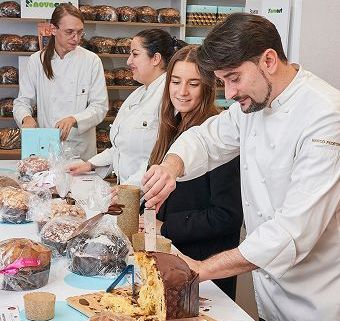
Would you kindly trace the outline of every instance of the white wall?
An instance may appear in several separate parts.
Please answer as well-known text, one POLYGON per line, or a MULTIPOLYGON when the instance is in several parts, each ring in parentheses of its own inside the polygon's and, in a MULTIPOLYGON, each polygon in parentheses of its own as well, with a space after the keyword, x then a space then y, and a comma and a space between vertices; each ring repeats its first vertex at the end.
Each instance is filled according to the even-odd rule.
POLYGON ((292 15, 296 19, 292 21, 291 28, 292 37, 290 60, 301 63, 304 68, 314 73, 328 82, 340 90, 340 68, 339 64, 340 52, 340 0, 294 0, 293 9, 295 10, 292 15))

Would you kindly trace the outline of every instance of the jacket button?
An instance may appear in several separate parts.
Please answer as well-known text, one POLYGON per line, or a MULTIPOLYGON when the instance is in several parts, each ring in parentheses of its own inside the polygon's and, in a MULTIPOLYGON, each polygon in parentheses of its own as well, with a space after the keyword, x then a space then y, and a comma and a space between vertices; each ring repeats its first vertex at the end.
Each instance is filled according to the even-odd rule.
POLYGON ((273 149, 277 146, 273 143, 270 143, 270 147, 273 149))
POLYGON ((245 204, 245 206, 249 207, 250 206, 249 202, 246 201, 245 204))
POLYGON ((262 178, 260 182, 263 183, 265 183, 265 178, 262 178))
POLYGON ((247 164, 244 164, 243 167, 246 171, 248 168, 247 164))
POLYGON ((147 126, 147 121, 143 121, 142 126, 145 127, 147 126))
POLYGON ((268 279, 270 279, 270 276, 267 274, 265 274, 265 278, 268 279))
POLYGON ((258 211, 257 214, 260 218, 262 216, 262 212, 260 211, 258 211))

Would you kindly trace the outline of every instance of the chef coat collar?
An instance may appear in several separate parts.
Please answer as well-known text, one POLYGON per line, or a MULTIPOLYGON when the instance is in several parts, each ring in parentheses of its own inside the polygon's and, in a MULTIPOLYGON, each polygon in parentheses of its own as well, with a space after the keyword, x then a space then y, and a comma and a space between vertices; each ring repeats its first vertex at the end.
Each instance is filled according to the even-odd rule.
POLYGON ((279 107, 286 103, 295 92, 299 82, 302 80, 303 69, 300 65, 296 64, 292 64, 293 66, 297 71, 297 73, 293 79, 290 83, 284 90, 284 91, 273 100, 271 104, 271 111, 273 112, 280 111, 285 112, 288 110, 283 110, 279 107))
POLYGON ((52 58, 52 59, 65 60, 65 59, 69 59, 74 56, 78 47, 75 48, 75 49, 69 52, 65 55, 63 59, 61 59, 57 52, 55 51, 54 50, 54 54, 52 58))

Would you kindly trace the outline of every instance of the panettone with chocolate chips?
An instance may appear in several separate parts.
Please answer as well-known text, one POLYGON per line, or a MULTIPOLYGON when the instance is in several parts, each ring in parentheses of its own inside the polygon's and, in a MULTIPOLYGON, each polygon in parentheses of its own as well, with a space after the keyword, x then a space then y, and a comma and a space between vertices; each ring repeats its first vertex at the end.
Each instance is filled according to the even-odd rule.
POLYGON ((89 43, 91 50, 92 51, 96 53, 112 53, 115 45, 116 45, 116 40, 109 37, 94 36, 96 37, 92 37, 89 41, 89 43))
POLYGON ((123 6, 121 7, 117 7, 116 9, 118 16, 118 21, 123 22, 136 22, 137 20, 137 12, 135 9, 128 6, 123 6))
POLYGON ((34 35, 26 35, 22 36, 22 50, 25 51, 31 52, 35 52, 39 50, 39 44, 38 37, 34 35))
POLYGON ((138 7, 133 8, 136 10, 137 14, 137 20, 138 22, 151 23, 157 23, 157 11, 153 8, 149 6, 142 6, 138 7))
POLYGON ((81 5, 80 4, 79 9, 81 12, 84 19, 85 20, 96 20, 96 11, 92 6, 88 5, 81 5))
POLYGON ((117 21, 118 19, 117 13, 116 9, 111 6, 105 5, 98 5, 93 7, 96 13, 96 20, 99 21, 117 21))
POLYGON ((18 69, 12 66, 2 66, 4 67, 0 67, 0 84, 18 84, 18 69))
POLYGON ((22 51, 22 40, 21 36, 14 34, 1 34, 0 37, 0 50, 3 51, 22 51))
POLYGON ((177 10, 173 8, 162 8, 157 10, 158 18, 158 22, 161 23, 177 24, 180 23, 180 12, 177 10))
POLYGON ((16 18, 20 17, 20 13, 21 11, 19 3, 18 3, 15 1, 7 1, 0 3, 0 17, 16 18))

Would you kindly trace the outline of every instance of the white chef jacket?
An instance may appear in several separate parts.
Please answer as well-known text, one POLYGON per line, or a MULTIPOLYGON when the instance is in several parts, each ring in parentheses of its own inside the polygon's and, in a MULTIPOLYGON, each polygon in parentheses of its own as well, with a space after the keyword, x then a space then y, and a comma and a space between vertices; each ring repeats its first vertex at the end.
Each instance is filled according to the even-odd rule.
POLYGON ((243 208, 247 232, 247 237, 238 247, 242 255, 249 261, 259 267, 253 274, 254 285, 259 314, 265 320, 309 321, 316 320, 331 321, 340 320, 340 205, 340 92, 309 72, 305 71, 300 67, 298 73, 286 89, 272 102, 271 107, 248 115, 242 112, 238 103, 231 106, 229 110, 209 119, 201 127, 194 127, 183 134, 171 147, 168 153, 178 154, 183 160, 185 165, 185 180, 199 176, 240 154, 243 208))
POLYGON ((14 102, 13 115, 19 127, 21 127, 23 118, 32 114, 32 106, 37 105, 37 119, 39 127, 48 128, 54 128, 56 123, 65 117, 72 116, 77 120, 77 127, 72 128, 67 139, 75 155, 79 155, 82 159, 86 160, 96 154, 96 133, 95 126, 102 122, 105 117, 108 110, 108 99, 103 67, 101 60, 97 55, 79 46, 76 49, 67 53, 62 60, 56 52, 51 61, 54 74, 54 78, 50 81, 45 74, 43 68, 40 58, 40 52, 35 53, 28 58, 27 69, 20 79, 20 85, 19 96, 14 102))
POLYGON ((130 184, 140 186, 141 179, 146 171, 150 155, 157 138, 159 123, 159 117, 165 83, 166 73, 163 73, 147 87, 144 85, 138 88, 128 96, 120 108, 116 118, 111 126, 110 135, 111 142, 113 147, 102 152, 89 160, 94 166, 102 166, 111 165, 121 184, 130 184))

